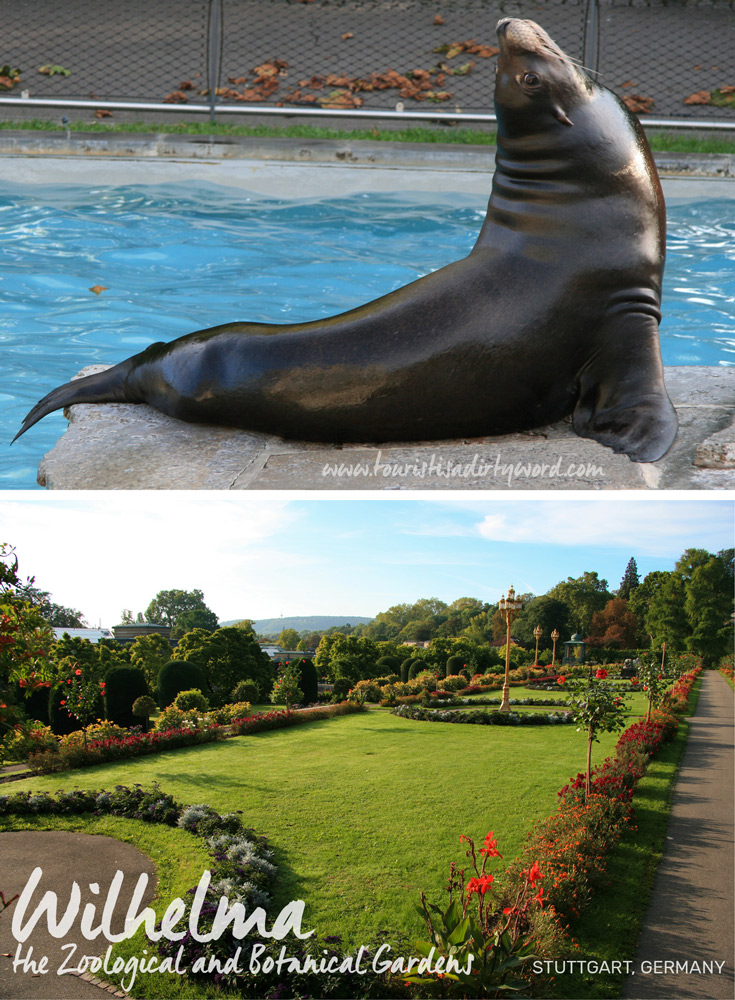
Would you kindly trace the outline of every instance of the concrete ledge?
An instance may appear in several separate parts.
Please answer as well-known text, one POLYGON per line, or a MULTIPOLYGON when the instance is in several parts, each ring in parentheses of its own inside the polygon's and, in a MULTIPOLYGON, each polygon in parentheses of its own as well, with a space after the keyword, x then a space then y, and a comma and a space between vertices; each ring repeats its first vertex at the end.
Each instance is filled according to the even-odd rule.
MULTIPOLYGON (((126 159, 188 161, 224 161, 253 160, 289 163, 340 164, 392 167, 420 167, 438 170, 493 171, 495 146, 357 140, 305 139, 216 135, 177 135, 164 132, 138 133, 76 133, 68 136, 61 129, 57 132, 0 130, 0 156, 113 158, 126 159)), ((663 152, 654 154, 658 169, 662 174, 730 178, 735 177, 735 155, 663 152)))
MULTIPOLYGON (((666 382, 680 420, 679 438, 667 456, 654 464, 636 464, 587 439, 576 437, 568 420, 530 432, 496 437, 404 444, 335 446, 286 441, 273 436, 181 422, 140 404, 79 404, 68 409, 69 428, 39 465, 38 483, 49 489, 199 489, 272 490, 543 489, 735 489, 735 368, 679 367, 666 369, 666 382)), ((91 366, 79 374, 89 374, 105 366, 91 366)))

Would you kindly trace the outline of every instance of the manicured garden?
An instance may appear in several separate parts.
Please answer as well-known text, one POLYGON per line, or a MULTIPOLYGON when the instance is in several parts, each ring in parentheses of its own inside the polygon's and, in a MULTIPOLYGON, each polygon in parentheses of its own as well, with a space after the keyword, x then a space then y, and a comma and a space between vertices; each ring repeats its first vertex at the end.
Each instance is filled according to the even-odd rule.
MULTIPOLYGON (((398 954, 413 954, 412 945, 423 929, 415 908, 421 890, 440 903, 450 860, 461 860, 460 835, 470 835, 479 843, 489 828, 495 830, 505 861, 493 862, 491 870, 500 870, 519 853, 532 824, 556 810, 559 790, 583 768, 587 742, 574 726, 510 727, 463 725, 427 725, 391 715, 386 709, 372 709, 291 729, 272 731, 12 784, 12 789, 111 788, 118 784, 152 786, 154 782, 181 803, 204 802, 221 812, 241 810, 243 823, 268 837, 279 876, 274 892, 274 910, 299 897, 306 901, 306 924, 322 935, 341 935, 345 951, 374 942, 390 941, 398 954)), ((647 878, 667 811, 668 795, 684 735, 682 731, 638 786, 644 795, 645 847, 639 846, 636 834, 626 833, 620 845, 608 852, 614 868, 618 854, 631 859, 632 867, 624 867, 630 890, 647 878)), ((30 819, 28 826, 64 825, 97 832, 100 823, 122 823, 120 836, 137 841, 134 821, 88 819, 30 819)), ((594 747, 593 766, 614 751, 619 735, 601 732, 594 747)), ((632 693, 624 720, 628 726, 645 712, 646 699, 642 692, 632 693)), ((171 875, 170 869, 158 895, 163 909, 171 895, 181 894, 181 884, 171 875)), ((161 978, 156 975, 154 995, 141 979, 138 995, 163 996, 161 978)), ((590 958, 605 946, 595 935, 583 944, 590 958)), ((175 979, 166 989, 184 996, 187 985, 175 979)), ((23 819, 6 817, 2 827, 21 828, 23 819)), ((176 830, 171 853, 177 854, 182 833, 176 830)), ((612 922, 628 926, 623 911, 612 922)))

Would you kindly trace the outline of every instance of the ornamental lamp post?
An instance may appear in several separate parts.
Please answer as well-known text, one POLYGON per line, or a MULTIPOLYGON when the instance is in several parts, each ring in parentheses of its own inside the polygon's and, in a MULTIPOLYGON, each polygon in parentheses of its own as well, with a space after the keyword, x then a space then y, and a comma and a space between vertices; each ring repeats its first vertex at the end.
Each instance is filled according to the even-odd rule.
POLYGON ((552 668, 554 668, 555 664, 556 644, 560 636, 559 632, 556 628, 552 631, 551 636, 553 643, 552 668))
POLYGON ((533 633, 536 639, 536 648, 535 655, 534 666, 538 666, 538 658, 539 642, 540 638, 543 633, 543 630, 539 623, 534 629, 533 633))
POLYGON ((507 629, 506 636, 506 654, 505 671, 502 702, 500 708, 501 712, 510 712, 509 697, 509 674, 510 652, 510 629, 512 623, 518 615, 522 607, 522 602, 516 597, 512 584, 508 591, 507 598, 504 594, 500 599, 498 607, 506 622, 507 629))

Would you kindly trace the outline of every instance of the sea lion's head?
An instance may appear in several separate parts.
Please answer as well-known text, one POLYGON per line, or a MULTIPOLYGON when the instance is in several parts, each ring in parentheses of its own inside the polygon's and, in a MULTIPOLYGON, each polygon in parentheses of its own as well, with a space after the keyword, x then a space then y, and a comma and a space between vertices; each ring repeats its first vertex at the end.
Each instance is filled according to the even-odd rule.
POLYGON ((547 129, 553 120, 567 127, 574 125, 574 110, 590 98, 594 85, 539 25, 533 21, 507 17, 500 20, 496 28, 500 51, 498 56, 495 101, 499 127, 504 130, 528 132, 547 129))

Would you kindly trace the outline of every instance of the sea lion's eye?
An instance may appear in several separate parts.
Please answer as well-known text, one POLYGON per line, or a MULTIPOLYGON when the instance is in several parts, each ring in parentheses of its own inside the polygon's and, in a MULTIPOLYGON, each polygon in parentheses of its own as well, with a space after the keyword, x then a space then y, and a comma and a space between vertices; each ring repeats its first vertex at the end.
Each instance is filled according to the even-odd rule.
POLYGON ((536 88, 540 86, 541 81, 538 75, 532 72, 528 72, 524 74, 523 73, 522 82, 527 88, 536 88))

